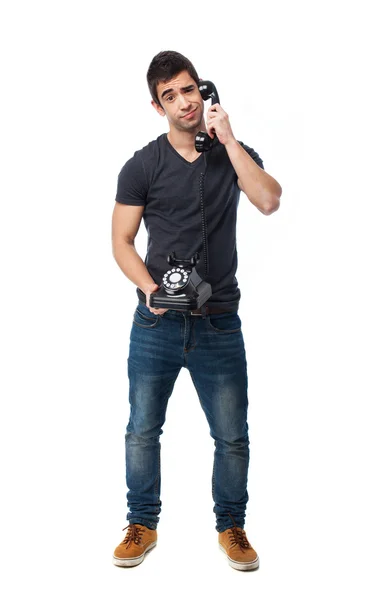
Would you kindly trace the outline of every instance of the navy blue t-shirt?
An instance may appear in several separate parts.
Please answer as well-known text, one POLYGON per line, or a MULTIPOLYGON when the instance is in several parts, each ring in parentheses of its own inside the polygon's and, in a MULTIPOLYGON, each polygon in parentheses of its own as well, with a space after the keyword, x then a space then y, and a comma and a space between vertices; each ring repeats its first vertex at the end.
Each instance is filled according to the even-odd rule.
MULTIPOLYGON (((235 275, 237 270, 236 221, 240 190, 237 184, 237 176, 224 146, 216 139, 212 150, 201 154, 192 164, 185 159, 171 146, 166 133, 162 135, 137 152, 128 160, 119 173, 116 198, 117 202, 130 205, 144 206, 143 220, 148 234, 148 242, 145 264, 154 281, 160 286, 164 274, 169 268, 166 257, 174 251, 177 258, 191 258, 197 251, 201 259, 196 268, 200 276, 212 285, 212 295, 206 306, 218 306, 230 310, 237 310, 241 292, 235 275), (207 230, 209 273, 206 277, 203 256, 202 223, 199 186, 202 172, 204 174, 204 201, 207 230)), ((264 169, 262 160, 253 149, 239 142, 258 165, 264 169)), ((141 290, 137 290, 140 299, 144 298, 141 290)))

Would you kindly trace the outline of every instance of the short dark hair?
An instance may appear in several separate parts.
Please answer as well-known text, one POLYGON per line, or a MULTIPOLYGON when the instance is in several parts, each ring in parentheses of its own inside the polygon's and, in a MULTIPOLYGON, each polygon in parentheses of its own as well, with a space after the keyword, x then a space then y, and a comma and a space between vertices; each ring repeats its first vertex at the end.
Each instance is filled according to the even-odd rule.
POLYGON ((183 71, 186 70, 198 85, 199 81, 199 77, 192 63, 180 53, 173 51, 162 51, 153 58, 150 64, 147 74, 147 81, 151 96, 156 103, 160 105, 159 99, 157 95, 157 86, 159 82, 166 82, 183 71))

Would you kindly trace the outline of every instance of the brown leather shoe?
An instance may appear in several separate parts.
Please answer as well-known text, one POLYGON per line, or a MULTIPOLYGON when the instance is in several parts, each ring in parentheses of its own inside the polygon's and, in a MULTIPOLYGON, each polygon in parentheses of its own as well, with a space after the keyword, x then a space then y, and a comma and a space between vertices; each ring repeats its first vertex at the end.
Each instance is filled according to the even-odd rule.
POLYGON ((238 570, 251 570, 259 568, 259 557, 247 539, 245 531, 238 527, 232 527, 219 534, 219 547, 227 556, 230 566, 238 570))
POLYGON ((157 542, 157 530, 152 530, 140 524, 130 524, 122 530, 128 529, 126 535, 123 541, 115 549, 113 557, 113 563, 118 566, 129 567, 135 566, 141 563, 144 559, 146 553, 156 546, 157 542))

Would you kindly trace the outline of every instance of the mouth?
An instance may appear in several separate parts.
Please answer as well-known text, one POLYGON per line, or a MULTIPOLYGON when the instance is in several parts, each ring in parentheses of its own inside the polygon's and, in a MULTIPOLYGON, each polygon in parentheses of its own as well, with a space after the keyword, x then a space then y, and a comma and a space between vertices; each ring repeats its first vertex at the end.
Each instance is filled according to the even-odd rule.
POLYGON ((197 109, 196 107, 194 110, 187 114, 182 117, 183 118, 185 119, 189 119, 193 117, 197 109))

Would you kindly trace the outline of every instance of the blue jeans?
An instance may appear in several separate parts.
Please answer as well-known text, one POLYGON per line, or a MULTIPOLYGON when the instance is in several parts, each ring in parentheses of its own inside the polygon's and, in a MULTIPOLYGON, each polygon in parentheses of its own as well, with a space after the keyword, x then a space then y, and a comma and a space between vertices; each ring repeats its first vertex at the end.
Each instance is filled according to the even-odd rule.
POLYGON ((182 367, 188 369, 210 428, 210 432, 215 444, 212 485, 212 493, 216 518, 216 530, 221 532, 233 526, 232 518, 238 527, 244 527, 246 505, 248 500, 247 485, 249 459, 247 376, 246 358, 240 319, 237 312, 209 315, 205 318, 171 310, 160 316, 152 314, 145 305, 139 304, 135 312, 131 331, 128 364, 130 415, 126 433, 126 476, 128 509, 127 520, 131 523, 139 523, 156 530, 161 509, 160 490, 160 444, 159 440, 165 420, 167 405, 177 377, 182 367))

